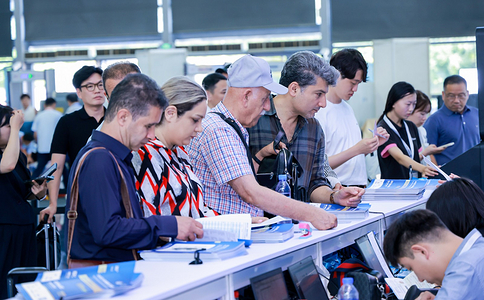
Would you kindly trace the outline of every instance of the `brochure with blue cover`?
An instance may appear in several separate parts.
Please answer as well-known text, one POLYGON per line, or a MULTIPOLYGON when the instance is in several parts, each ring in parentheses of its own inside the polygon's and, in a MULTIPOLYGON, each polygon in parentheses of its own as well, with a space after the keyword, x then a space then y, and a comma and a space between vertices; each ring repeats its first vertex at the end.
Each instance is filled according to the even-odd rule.
POLYGON ((310 203, 310 205, 316 206, 321 208, 328 212, 336 215, 339 220, 346 220, 365 219, 369 214, 369 210, 371 206, 369 203, 361 203, 356 207, 347 207, 335 204, 310 203))
POLYGON ((253 228, 251 234, 253 243, 278 243, 286 241, 294 236, 293 225, 291 221, 290 223, 274 224, 262 227, 253 228))
POLYGON ((386 194, 384 193, 393 194, 397 193, 400 194, 410 194, 415 195, 423 191, 428 184, 429 181, 426 179, 413 179, 409 180, 399 179, 374 179, 366 189, 365 195, 370 194, 386 194))
POLYGON ((217 260, 222 260, 247 254, 247 250, 245 248, 245 244, 243 241, 225 242, 203 242, 191 241, 187 242, 181 241, 174 241, 176 242, 171 242, 161 247, 151 250, 145 250, 139 251, 140 256, 147 261, 184 261, 191 262, 194 258, 194 252, 199 250, 200 259, 204 261, 217 260))
POLYGON ((374 179, 366 189, 365 193, 362 197, 362 201, 387 200, 417 200, 422 198, 424 192, 429 183, 429 179, 421 178, 419 179, 413 179, 409 180, 399 179, 374 179))
POLYGON ((88 296, 104 297, 118 295, 122 294, 141 285, 143 279, 143 275, 139 273, 134 273, 135 261, 116 263, 76 269, 48 271, 39 274, 35 281, 15 285, 18 290, 27 300, 54 299, 61 299, 65 300, 88 296))

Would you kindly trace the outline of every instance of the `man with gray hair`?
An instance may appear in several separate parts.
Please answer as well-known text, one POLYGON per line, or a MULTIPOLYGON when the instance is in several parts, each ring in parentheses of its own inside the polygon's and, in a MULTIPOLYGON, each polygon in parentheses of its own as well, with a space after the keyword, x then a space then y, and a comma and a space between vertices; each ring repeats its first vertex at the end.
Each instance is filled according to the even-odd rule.
POLYGON ((251 166, 252 161, 247 144, 248 140, 247 128, 254 126, 258 122, 262 112, 270 110, 270 92, 281 94, 287 93, 287 88, 273 81, 268 63, 262 59, 249 55, 245 55, 232 64, 228 71, 228 88, 225 98, 205 118, 202 122, 202 132, 191 141, 188 151, 195 172, 204 186, 204 199, 209 206, 222 214, 239 213, 249 213, 252 217, 262 216, 264 211, 298 220, 311 222, 316 229, 327 229, 335 227, 337 223, 336 216, 316 207, 294 200, 258 184, 254 176, 254 170, 251 166))
POLYGON ((298 190, 302 190, 303 195, 298 200, 320 203, 334 203, 344 206, 357 206, 360 202, 365 189, 354 187, 345 187, 341 189, 333 190, 325 175, 325 148, 324 133, 319 123, 314 117, 318 110, 326 106, 326 95, 329 85, 335 85, 339 75, 338 71, 312 52, 308 51, 301 51, 292 55, 285 64, 281 73, 280 84, 288 88, 288 93, 270 98, 270 110, 263 115, 255 126, 249 129, 251 154, 261 161, 266 155, 267 149, 271 148, 276 135, 281 131, 285 134, 281 140, 292 153, 304 170, 298 184, 298 190))
POLYGON ((136 64, 126 61, 121 62, 113 63, 106 68, 103 72, 102 78, 104 86, 104 92, 107 99, 109 100, 110 95, 118 83, 122 81, 128 74, 137 73, 141 73, 140 68, 136 64))

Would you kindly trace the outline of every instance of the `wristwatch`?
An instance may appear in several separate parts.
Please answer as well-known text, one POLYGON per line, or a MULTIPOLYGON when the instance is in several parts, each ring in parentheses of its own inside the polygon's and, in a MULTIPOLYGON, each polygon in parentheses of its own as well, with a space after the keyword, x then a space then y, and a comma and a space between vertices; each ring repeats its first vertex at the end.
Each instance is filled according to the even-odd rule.
POLYGON ((338 191, 333 191, 330 195, 330 202, 331 204, 335 204, 334 198, 334 194, 338 191))

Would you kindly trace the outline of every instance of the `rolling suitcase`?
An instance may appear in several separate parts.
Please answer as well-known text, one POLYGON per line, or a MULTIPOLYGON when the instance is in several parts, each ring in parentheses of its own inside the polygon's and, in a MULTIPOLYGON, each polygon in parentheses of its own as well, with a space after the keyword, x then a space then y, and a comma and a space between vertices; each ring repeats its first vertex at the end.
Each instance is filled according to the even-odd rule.
POLYGON ((55 219, 54 215, 52 224, 47 223, 47 215, 42 222, 38 226, 36 230, 37 248, 37 258, 38 266, 45 266, 49 270, 56 270, 58 267, 60 256, 60 236, 56 226, 55 219))

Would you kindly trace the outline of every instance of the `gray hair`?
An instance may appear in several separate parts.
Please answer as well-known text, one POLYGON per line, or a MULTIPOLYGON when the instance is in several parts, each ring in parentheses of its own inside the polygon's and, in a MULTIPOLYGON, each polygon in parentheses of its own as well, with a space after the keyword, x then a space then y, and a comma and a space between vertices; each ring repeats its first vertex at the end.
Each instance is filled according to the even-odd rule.
POLYGON ((297 82, 301 88, 311 85, 315 85, 318 77, 322 78, 324 80, 330 85, 334 86, 339 76, 339 72, 322 58, 311 51, 299 51, 290 56, 286 62, 281 73, 281 77, 279 83, 287 88, 292 82, 297 82))
MULTIPOLYGON (((207 97, 205 90, 198 84, 192 80, 187 77, 183 76, 178 76, 170 79, 162 86, 162 90, 168 99, 169 105, 176 106, 178 116, 182 115, 186 112, 190 110, 197 104, 203 101, 206 101, 207 97)), ((162 121, 164 118, 162 116, 162 121)))

